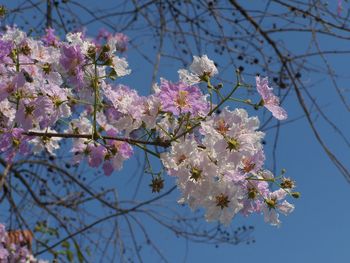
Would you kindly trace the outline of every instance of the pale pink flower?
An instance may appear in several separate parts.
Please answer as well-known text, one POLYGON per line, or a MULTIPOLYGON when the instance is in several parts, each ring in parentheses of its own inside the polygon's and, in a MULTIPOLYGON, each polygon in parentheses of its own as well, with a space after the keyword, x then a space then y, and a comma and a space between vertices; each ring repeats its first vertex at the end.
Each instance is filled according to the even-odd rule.
POLYGON ((278 97, 273 94, 273 88, 269 87, 268 84, 268 78, 266 77, 260 80, 260 76, 257 76, 256 79, 257 90, 258 92, 261 96, 263 101, 263 105, 270 111, 275 118, 279 120, 283 120, 287 119, 287 112, 280 106, 280 102, 278 97))
POLYGON ((204 205, 207 209, 205 216, 208 221, 218 220, 226 226, 230 224, 233 218, 243 207, 242 201, 243 195, 241 188, 236 186, 237 185, 229 184, 223 181, 219 181, 217 182, 213 182, 211 187, 210 192, 205 199, 204 205))
POLYGON ((179 77, 181 81, 189 85, 193 85, 202 81, 207 81, 206 78, 209 78, 219 73, 213 61, 208 58, 207 55, 204 55, 200 57, 196 56, 193 57, 193 61, 190 67, 190 71, 183 69, 178 70, 179 77))
POLYGON ((18 153, 23 155, 29 153, 29 147, 27 142, 29 138, 28 136, 23 135, 24 130, 19 128, 15 128, 11 129, 3 130, 0 137, 0 154, 4 153, 6 157, 5 160, 8 162, 12 162, 12 161, 16 155, 18 153))
POLYGON ((51 28, 47 28, 46 30, 46 34, 43 36, 41 40, 43 41, 45 45, 50 46, 56 46, 56 48, 59 44, 59 39, 54 33, 55 30, 51 28))
POLYGON ((287 190, 283 189, 280 189, 268 194, 265 200, 265 204, 263 208, 264 217, 265 221, 266 222, 270 223, 272 225, 279 226, 281 223, 278 212, 283 213, 281 214, 287 215, 292 212, 293 212, 295 206, 291 204, 285 200, 284 200, 287 194, 288 194, 287 190))

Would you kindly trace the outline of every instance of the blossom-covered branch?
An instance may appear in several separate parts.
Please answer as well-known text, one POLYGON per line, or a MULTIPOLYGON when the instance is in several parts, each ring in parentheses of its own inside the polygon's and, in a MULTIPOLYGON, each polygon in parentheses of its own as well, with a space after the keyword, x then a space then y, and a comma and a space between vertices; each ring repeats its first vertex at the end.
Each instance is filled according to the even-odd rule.
MULTIPOLYGON (((177 185, 182 194, 179 202, 188 204, 192 209, 205 208, 207 221, 217 220, 228 225, 236 214, 263 213, 266 221, 279 226, 278 212, 289 214, 295 207, 286 200, 287 195, 296 198, 300 195, 294 191, 295 183, 282 175, 276 177, 264 167, 265 157, 262 142, 265 133, 259 131, 259 121, 257 117, 249 117, 247 110, 240 108, 230 109, 228 101, 239 101, 254 109, 264 106, 278 119, 283 120, 288 116, 269 86, 267 79, 256 78, 257 91, 263 97, 254 104, 249 98, 236 98, 236 91, 247 86, 237 76, 237 85, 226 91, 221 83, 214 85, 214 78, 218 71, 213 61, 206 56, 195 57, 189 71, 185 69, 179 70, 179 81, 174 82, 161 78, 160 85, 154 87, 154 93, 148 96, 141 96, 134 90, 122 84, 115 84, 122 77, 131 73, 126 59, 120 56, 119 35, 114 36, 103 31, 96 39, 89 39, 80 32, 67 34, 66 41, 60 41, 49 28, 46 35, 40 39, 31 38, 17 28, 9 28, 0 39, 1 52, 0 57, 0 133, 0 150, 9 164, 27 153, 38 154, 44 150, 54 157, 56 151, 60 149, 60 140, 70 138, 72 143, 64 145, 71 153, 74 165, 86 160, 90 167, 103 170, 106 176, 123 167, 123 162, 133 156, 133 146, 160 159, 164 169, 168 174, 177 178, 177 185), (214 101, 214 92, 220 100, 214 101), (159 155, 159 149, 151 146, 164 148, 159 155)), ((163 187, 162 172, 152 179, 152 192, 159 192, 163 187)))

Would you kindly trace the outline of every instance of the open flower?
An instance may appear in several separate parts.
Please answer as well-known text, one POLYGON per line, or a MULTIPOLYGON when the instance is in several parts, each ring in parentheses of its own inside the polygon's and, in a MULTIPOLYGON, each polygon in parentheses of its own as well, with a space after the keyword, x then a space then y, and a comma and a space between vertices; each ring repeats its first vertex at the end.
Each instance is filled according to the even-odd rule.
POLYGON ((78 87, 80 88, 82 87, 84 83, 83 78, 84 73, 83 68, 83 66, 85 62, 85 58, 80 46, 76 45, 77 46, 71 45, 63 45, 61 48, 61 56, 59 61, 61 65, 67 72, 70 77, 70 81, 78 87))
POLYGON ((278 97, 273 94, 273 88, 268 87, 268 78, 266 77, 260 80, 260 76, 257 76, 256 79, 257 90, 258 92, 261 96, 263 101, 263 105, 270 111, 275 118, 279 120, 283 120, 287 119, 287 112, 281 107, 280 106, 280 102, 278 97))
POLYGON ((0 39, 0 62, 4 63, 5 62, 9 62, 11 61, 9 57, 8 56, 10 53, 12 49, 13 45, 11 42, 12 41, 5 41, 0 39))
POLYGON ((47 28, 46 30, 46 34, 43 36, 41 40, 43 41, 46 46, 55 46, 55 47, 59 46, 59 39, 54 33, 55 30, 51 28, 47 28))
POLYGON ((131 71, 128 67, 128 63, 126 59, 125 58, 121 58, 117 56, 114 56, 112 60, 112 66, 114 70, 118 77, 120 77, 128 75, 132 72, 131 71))
POLYGON ((12 161, 15 157, 17 153, 19 153, 23 155, 28 153, 29 152, 29 148, 27 143, 28 139, 28 137, 22 134, 24 130, 20 128, 14 128, 12 129, 6 129, 2 131, 0 138, 0 154, 5 154, 5 160, 8 162, 12 162, 12 161))
POLYGON ((213 61, 208 58, 206 54, 201 57, 195 56, 193 57, 193 61, 190 67, 190 71, 189 71, 185 69, 180 69, 178 72, 180 80, 185 83, 189 85, 193 85, 198 83, 202 81, 207 81, 207 79, 219 73, 213 61))
POLYGON ((182 113, 190 113, 193 115, 198 115, 203 116, 207 114, 209 109, 209 105, 201 91, 198 86, 189 86, 186 84, 181 82, 177 83, 173 83, 162 78, 161 83, 161 89, 158 94, 162 106, 162 110, 173 113, 174 115, 178 115, 182 113))
POLYGON ((227 226, 229 225, 233 218, 243 207, 241 200, 243 198, 242 194, 241 189, 233 184, 228 184, 222 180, 217 182, 213 182, 211 185, 210 193, 204 202, 207 209, 205 217, 206 217, 207 221, 219 220, 222 223, 227 226))
POLYGON ((263 210, 265 222, 269 222, 272 225, 279 226, 281 223, 279 219, 279 215, 278 212, 283 213, 281 214, 287 215, 292 212, 293 212, 295 206, 291 204, 285 200, 284 199, 286 196, 288 192, 284 189, 280 189, 270 193, 269 193, 265 201, 265 205, 263 208, 263 210))
MULTIPOLYGON (((62 139, 58 137, 54 137, 42 136, 41 137, 37 136, 38 137, 32 137, 34 138, 29 141, 32 146, 33 146, 32 149, 33 153, 37 154, 45 150, 52 155, 55 156, 55 151, 59 149, 60 148, 59 141, 62 139)), ((55 133, 56 131, 50 128, 45 131, 50 133, 55 133)), ((34 129, 33 132, 46 132, 44 131, 46 130, 34 129)))

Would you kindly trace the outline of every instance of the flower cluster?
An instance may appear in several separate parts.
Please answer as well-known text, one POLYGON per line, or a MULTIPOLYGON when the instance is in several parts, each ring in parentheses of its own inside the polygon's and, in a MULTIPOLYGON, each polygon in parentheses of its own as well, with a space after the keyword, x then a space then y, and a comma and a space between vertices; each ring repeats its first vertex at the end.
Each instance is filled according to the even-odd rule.
MULTIPOLYGON (((0 55, 0 131, 2 135, 0 141, 0 150, 6 157, 7 161, 11 161, 15 157, 15 153, 26 153, 31 149, 35 153, 46 151, 53 156, 58 148, 60 137, 51 137, 50 134, 66 131, 76 135, 97 133, 97 125, 101 130, 98 134, 115 135, 122 135, 126 131, 118 124, 130 116, 122 116, 123 112, 117 104, 117 95, 122 88, 108 85, 101 76, 111 76, 120 77, 130 73, 126 60, 115 55, 117 47, 114 38, 110 39, 103 45, 85 38, 82 33, 68 33, 65 41, 60 41, 52 29, 48 29, 46 35, 39 40, 27 37, 25 33, 15 28, 8 28, 5 34, 0 37, 1 50, 0 55), (48 134, 40 137, 23 135, 30 132, 48 134), (105 126, 101 125, 107 121, 109 115, 116 123, 105 126), (104 108, 101 107, 102 101, 107 98, 111 103, 104 108), (84 117, 90 115, 94 112, 94 119, 84 117), (64 128, 62 123, 71 123, 68 127, 64 128), (97 104, 101 109, 97 110, 97 104)), ((106 174, 110 174, 114 169, 120 169, 124 160, 130 158, 132 154, 131 146, 125 142, 118 143, 107 141, 103 144, 96 143, 91 136, 74 140, 72 150, 77 161, 86 156, 91 167, 98 167, 103 161, 106 174)), ((127 123, 123 127, 129 127, 127 123)))
POLYGON ((178 185, 183 195, 181 202, 187 202, 191 208, 205 207, 206 211, 206 217, 208 221, 217 220, 225 224, 229 224, 234 216, 240 212, 245 215, 263 212, 265 216, 265 220, 273 225, 280 225, 277 210, 285 214, 290 213, 294 207, 284 199, 291 191, 294 186, 281 188, 275 191, 270 191, 268 182, 276 182, 271 172, 263 168, 265 158, 261 141, 264 134, 257 130, 259 126, 259 121, 257 117, 249 117, 245 109, 235 109, 234 111, 224 108, 222 112, 215 116, 210 116, 200 123, 196 131, 191 135, 173 142, 170 151, 163 154, 161 158, 170 175, 176 176, 178 185))
MULTIPOLYGON (((45 36, 40 39, 32 39, 16 28, 9 28, 0 38, 0 153, 10 163, 19 154, 46 152, 53 156, 61 146, 60 139, 69 138, 72 143, 63 150, 70 147, 73 162, 80 163, 85 160, 90 167, 103 170, 106 175, 111 175, 113 171, 121 169, 124 161, 132 157, 135 147, 161 159, 165 171, 177 178, 177 184, 182 194, 181 202, 186 203, 192 208, 206 208, 206 220, 218 220, 227 225, 236 214, 264 213, 266 221, 274 225, 279 225, 278 212, 288 214, 295 208, 285 200, 287 196, 297 197, 299 193, 293 192, 294 182, 282 175, 275 177, 264 166, 265 157, 261 141, 264 135, 259 129, 258 117, 249 117, 246 110, 238 108, 232 110, 222 105, 232 99, 235 91, 241 86, 239 82, 225 97, 221 92, 223 85, 213 86, 210 81, 218 72, 214 62, 206 56, 195 57, 189 70, 179 69, 179 82, 173 82, 163 79, 154 88, 154 93, 147 96, 140 96, 137 91, 116 82, 119 78, 131 73, 126 59, 117 55, 126 50, 127 38, 121 34, 114 35, 102 30, 96 39, 89 39, 80 32, 67 34, 65 41, 59 40, 52 29, 48 29, 45 36), (217 93, 219 101, 213 101, 213 92, 217 93), (164 149, 159 155, 159 148, 164 149), (153 151, 152 146, 158 147, 153 151)), ((264 105, 280 121, 288 116, 265 79, 256 78, 257 90, 262 97, 259 103, 253 104, 248 100, 238 100, 256 108, 264 105)), ((164 184, 159 172, 152 182, 153 192, 159 192, 164 184)))
POLYGON ((19 239, 17 243, 13 242, 9 236, 9 234, 6 230, 4 225, 0 223, 0 262, 17 263, 45 263, 49 261, 44 260, 36 259, 31 253, 30 249, 26 243, 25 238, 20 232, 18 236, 19 239))

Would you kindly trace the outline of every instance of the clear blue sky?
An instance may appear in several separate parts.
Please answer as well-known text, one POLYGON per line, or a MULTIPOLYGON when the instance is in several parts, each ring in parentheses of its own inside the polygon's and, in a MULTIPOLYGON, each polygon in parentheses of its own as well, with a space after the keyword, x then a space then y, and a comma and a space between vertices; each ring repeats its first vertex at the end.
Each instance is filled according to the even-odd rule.
MULTIPOLYGON (((331 262, 350 262, 349 238, 350 234, 350 186, 342 176, 331 163, 315 139, 305 118, 287 125, 283 126, 280 132, 277 160, 278 169, 286 168, 289 176, 295 179, 302 196, 299 200, 295 200, 296 209, 289 217, 282 216, 283 223, 280 228, 272 227, 264 223, 262 216, 255 216, 248 218, 238 217, 232 222, 232 226, 249 225, 255 225, 255 230, 252 234, 257 242, 249 245, 242 244, 235 246, 223 245, 218 248, 208 245, 187 243, 182 239, 177 239, 166 233, 158 232, 158 228, 152 225, 148 225, 158 236, 161 250, 168 256, 169 262, 199 262, 203 263, 218 262, 224 263, 235 262, 281 262, 285 263, 306 262, 326 263, 331 262)), ((330 103, 325 109, 336 123, 341 124, 344 131, 350 131, 350 125, 346 114, 341 114, 344 110, 339 104, 338 98, 330 96, 327 91, 330 87, 329 81, 322 81, 312 89, 318 93, 318 101, 323 105, 330 103)), ((124 80, 143 94, 148 94, 152 68, 139 63, 140 59, 131 48, 127 55, 133 74, 124 80)), ((345 164, 349 164, 350 151, 337 139, 332 129, 320 123, 321 133, 332 149, 336 151, 345 164)), ((127 187, 122 187, 129 178, 136 165, 135 159, 126 163, 124 171, 107 178, 111 183, 115 183, 121 197, 128 194, 127 187)), ((302 112, 293 93, 284 104, 291 119, 300 116, 302 112)), ((297 51, 306 49, 305 42, 292 35, 285 35, 284 40, 297 51)), ((332 62, 341 73, 349 75, 346 71, 349 67, 349 58, 345 56, 335 58, 332 62)), ((177 68, 165 63, 160 75, 175 81, 177 68)), ((271 152, 272 148, 274 131, 270 130, 267 139, 267 167, 271 168, 272 162, 271 152)), ((324 38, 321 44, 326 49, 338 44, 340 49, 344 43, 333 43, 324 38)), ((167 199, 167 204, 176 207, 177 192, 167 199)), ((144 262, 154 262, 154 252, 145 253, 144 262)), ((301 79, 306 82, 313 82, 322 78, 311 75, 301 79)), ((347 80, 339 79, 338 83, 343 88, 349 88, 347 80)), ((88 27, 88 33, 95 35, 98 26, 88 27)), ((20 1, 8 1, 0 0, 0 3, 15 5, 20 1)), ((82 1, 87 5, 94 6, 98 4, 94 1, 82 1)), ((219 64, 225 64, 224 58, 214 57, 219 64)), ((246 77, 247 83, 253 83, 253 78, 246 77)), ((139 196, 150 196, 150 192, 144 192, 139 196)), ((145 45, 145 50, 151 52, 150 45, 145 45)), ((114 1, 98 1, 109 5, 114 1)), ((133 36, 131 32, 124 33, 133 36)), ((257 113, 250 110, 251 114, 257 113)), ((248 1, 249 4, 256 1, 248 1)), ((316 65, 320 61, 315 60, 316 65)), ((150 181, 146 180, 145 185, 150 181)))

